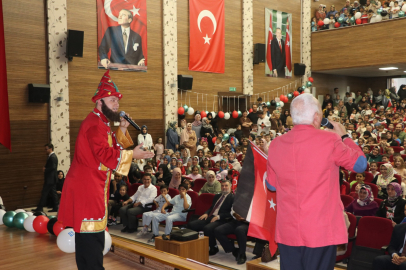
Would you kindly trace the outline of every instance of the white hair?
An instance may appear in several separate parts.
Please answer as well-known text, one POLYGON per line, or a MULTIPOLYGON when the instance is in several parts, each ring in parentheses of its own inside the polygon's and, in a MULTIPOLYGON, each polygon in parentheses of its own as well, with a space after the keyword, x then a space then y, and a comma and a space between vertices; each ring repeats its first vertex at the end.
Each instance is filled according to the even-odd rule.
POLYGON ((320 112, 320 105, 317 99, 312 96, 314 95, 306 93, 298 96, 299 97, 294 98, 291 104, 290 110, 292 119, 294 125, 302 124, 307 125, 312 125, 314 118, 314 114, 320 112))

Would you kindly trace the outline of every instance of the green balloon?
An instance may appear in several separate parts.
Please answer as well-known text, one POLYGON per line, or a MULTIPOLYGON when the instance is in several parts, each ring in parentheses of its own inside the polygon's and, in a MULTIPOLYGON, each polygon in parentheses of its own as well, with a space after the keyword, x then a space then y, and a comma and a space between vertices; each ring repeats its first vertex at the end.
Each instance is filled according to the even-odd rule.
POLYGON ((404 11, 400 11, 398 14, 399 17, 401 18, 405 16, 405 12, 404 11))
POLYGON ((3 221, 4 225, 5 225, 10 228, 13 227, 14 227, 13 219, 16 214, 17 213, 13 211, 9 211, 5 213, 3 217, 3 221))
POLYGON ((14 216, 13 221, 14 226, 18 228, 18 229, 22 229, 23 231, 24 227, 24 221, 28 216, 28 214, 24 212, 19 212, 21 213, 18 213, 14 216))
POLYGON ((306 84, 307 87, 311 87, 312 85, 312 84, 309 80, 306 84))
POLYGON ((280 103, 278 102, 276 102, 276 107, 279 107, 280 105, 280 103))
POLYGON ((287 95, 288 99, 292 99, 293 98, 293 94, 292 93, 288 93, 287 95))
POLYGON ((227 133, 223 135, 223 141, 228 141, 229 137, 229 135, 227 133))
POLYGON ((242 115, 242 113, 239 109, 238 112, 239 117, 243 116, 242 115))
POLYGON ((302 88, 302 90, 305 90, 306 89, 306 85, 303 85, 302 88))
POLYGON ((55 218, 57 217, 53 215, 52 215, 47 217, 50 219, 55 218))
POLYGON ((340 18, 339 16, 338 21, 340 24, 343 23, 344 20, 341 16, 340 18))
POLYGON ((270 102, 266 102, 266 106, 269 107, 271 106, 271 103, 270 102))
POLYGON ((378 14, 381 14, 382 10, 382 8, 379 8, 377 11, 378 14))
POLYGON ((185 111, 184 113, 188 113, 187 112, 189 108, 187 105, 184 105, 183 107, 185 111))
POLYGON ((350 21, 351 23, 355 23, 355 18, 353 17, 351 17, 350 21))

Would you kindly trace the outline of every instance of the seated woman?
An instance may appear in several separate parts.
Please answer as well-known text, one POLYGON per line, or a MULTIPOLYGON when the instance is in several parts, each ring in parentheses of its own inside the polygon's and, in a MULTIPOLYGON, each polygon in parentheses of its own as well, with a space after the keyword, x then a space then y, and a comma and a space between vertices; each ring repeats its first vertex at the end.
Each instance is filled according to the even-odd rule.
POLYGON ((374 197, 370 186, 368 185, 362 185, 358 192, 358 199, 353 201, 346 209, 346 211, 352 213, 357 216, 375 216, 376 213, 379 207, 377 203, 374 201, 374 197))
POLYGON ((171 160, 170 164, 170 168, 169 169, 172 174, 173 170, 173 169, 177 167, 177 161, 176 157, 172 157, 171 160))
POLYGON ((160 186, 165 185, 169 185, 170 182, 172 177, 171 173, 170 173, 168 168, 167 165, 163 164, 160 164, 158 168, 158 172, 156 173, 157 185, 160 186))
POLYGON ((192 168, 193 166, 197 166, 199 171, 199 174, 203 173, 201 171, 201 169, 199 163, 199 158, 198 156, 194 156, 192 159, 191 165, 189 166, 187 166, 186 173, 187 174, 191 174, 192 172, 192 168))
POLYGON ((171 234, 173 222, 178 221, 186 221, 187 216, 187 212, 183 213, 182 211, 191 207, 192 202, 190 197, 187 193, 188 187, 186 184, 181 184, 179 187, 179 195, 177 195, 168 202, 167 202, 162 206, 160 214, 155 214, 152 219, 152 228, 153 234, 152 239, 148 242, 154 242, 154 238, 159 235, 159 223, 165 220, 166 224, 165 229, 165 233, 162 238, 165 240, 168 240, 167 235, 171 234), (172 205, 173 207, 171 212, 167 214, 165 208, 172 205))
POLYGON ((217 194, 221 193, 221 183, 217 180, 214 172, 210 170, 206 173, 206 179, 207 181, 203 186, 199 192, 199 195, 203 193, 208 193, 217 194))
POLYGON ((375 146, 371 152, 372 153, 367 154, 366 156, 368 163, 373 162, 381 162, 382 160, 382 156, 378 153, 380 152, 380 148, 379 146, 375 146))
POLYGON ((382 199, 386 199, 388 196, 387 190, 387 186, 389 183, 396 182, 397 184, 397 180, 394 176, 394 173, 392 165, 388 163, 386 163, 381 165, 380 170, 381 174, 376 176, 375 177, 372 182, 372 183, 377 185, 379 191, 378 196, 378 198, 382 199))
POLYGON ((400 224, 405 217, 404 209, 405 205, 405 200, 403 200, 401 196, 402 194, 401 186, 397 183, 392 183, 388 184, 387 189, 388 194, 388 198, 383 201, 382 202, 375 216, 391 219, 393 226, 400 224))
POLYGON ((218 174, 225 170, 225 171, 229 171, 227 170, 232 169, 230 167, 227 159, 222 159, 220 162, 220 167, 218 172, 216 173, 218 174))
POLYGON ((173 171, 171 180, 169 184, 169 188, 171 188, 178 189, 180 185, 183 181, 185 178, 182 177, 181 173, 181 169, 177 168, 176 167, 173 171))

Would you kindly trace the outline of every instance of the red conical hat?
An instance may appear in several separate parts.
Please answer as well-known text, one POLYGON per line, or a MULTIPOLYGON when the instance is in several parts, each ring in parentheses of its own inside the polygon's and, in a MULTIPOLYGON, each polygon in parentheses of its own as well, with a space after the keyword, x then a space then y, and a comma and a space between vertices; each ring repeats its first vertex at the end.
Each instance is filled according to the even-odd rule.
POLYGON ((100 82, 97 90, 95 94, 92 98, 92 101, 95 103, 97 100, 105 97, 114 96, 118 97, 120 100, 122 97, 122 95, 115 84, 111 79, 110 75, 109 74, 109 70, 107 70, 103 76, 100 82))

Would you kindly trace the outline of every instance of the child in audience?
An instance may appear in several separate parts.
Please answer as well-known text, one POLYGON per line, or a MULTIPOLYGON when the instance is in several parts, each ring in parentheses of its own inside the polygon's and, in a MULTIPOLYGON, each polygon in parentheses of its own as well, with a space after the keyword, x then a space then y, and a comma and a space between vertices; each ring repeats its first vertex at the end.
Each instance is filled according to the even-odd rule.
POLYGON ((204 159, 201 167, 204 168, 209 169, 211 166, 211 161, 207 159, 204 159))
POLYGON ((388 154, 384 154, 383 156, 382 154, 382 161, 380 162, 390 163, 389 156, 388 154))
POLYGON ((177 160, 177 167, 181 169, 181 175, 186 175, 186 173, 185 169, 183 165, 183 161, 180 159, 181 160, 177 160))
POLYGON ((311 31, 313 32, 317 31, 317 24, 316 17, 314 17, 312 18, 311 27, 311 31))
MULTIPOLYGON (((366 145, 364 146, 363 146, 362 150, 363 148, 363 153, 366 155, 370 153, 370 147, 366 145)), ((361 139, 360 137, 359 141, 361 139)))
POLYGON ((384 4, 383 11, 384 9, 387 13, 387 15, 383 16, 382 17, 383 22, 385 20, 389 20, 389 16, 390 12, 389 2, 385 2, 384 4))
POLYGON ((394 149, 392 147, 388 147, 385 149, 385 153, 390 156, 393 155, 394 155, 394 149))
MULTIPOLYGON (((403 149, 406 149, 406 138, 403 143, 403 149)), ((404 150, 403 150, 399 152, 401 153, 399 154, 404 155, 406 151, 404 150)))
POLYGON ((157 161, 161 159, 162 157, 162 155, 164 151, 164 145, 162 143, 162 138, 158 138, 157 142, 154 147, 154 149, 156 153, 156 159, 157 161))
POLYGON ((357 183, 358 184, 364 184, 365 177, 365 173, 364 172, 362 173, 357 173, 356 175, 356 179, 350 183, 350 187, 351 189, 353 185, 357 183))
POLYGON ((352 139, 358 146, 358 133, 354 132, 352 132, 352 139))
POLYGON ((214 149, 214 152, 220 152, 220 148, 222 147, 221 140, 223 140, 219 137, 217 137, 216 141, 216 145, 214 149))
POLYGON ((128 201, 129 197, 127 193, 127 185, 121 185, 118 190, 114 193, 114 197, 113 200, 109 200, 108 211, 109 214, 108 219, 108 225, 110 226, 117 225, 116 217, 119 215, 119 211, 122 206, 123 202, 128 201))
POLYGON ((219 169, 220 169, 220 161, 217 161, 214 166, 214 168, 219 169))
POLYGON ((192 172, 188 175, 186 176, 192 179, 193 181, 197 179, 202 178, 202 176, 199 172, 199 170, 200 168, 196 166, 192 166, 192 170, 191 170, 192 172))
POLYGON ((192 182, 188 179, 184 179, 183 182, 184 183, 188 186, 188 191, 194 191, 190 188, 192 187, 192 182))
POLYGON ((334 26, 335 22, 334 16, 335 15, 331 14, 330 13, 329 20, 330 18, 329 29, 333 29, 336 27, 334 26))
POLYGON ((156 210, 148 212, 144 212, 142 216, 142 220, 143 228, 141 231, 139 231, 137 235, 144 235, 148 233, 148 228, 152 221, 153 216, 156 214, 160 214, 163 205, 171 200, 171 196, 168 194, 169 188, 168 190, 168 186, 164 185, 160 187, 160 190, 161 194, 157 197, 153 201, 156 207, 156 210))
POLYGON ((202 170, 202 178, 206 178, 206 175, 209 170, 210 169, 204 168, 202 170))
MULTIPOLYGON (((395 131, 395 133, 394 131, 392 135, 393 137, 393 141, 399 142, 398 143, 399 147, 401 144, 401 140, 399 138, 400 132, 395 131)), ((396 146, 398 145, 394 145, 392 146, 396 146)))
POLYGON ((365 24, 368 23, 368 14, 366 9, 363 10, 360 20, 361 18, 361 24, 365 24))
POLYGON ((151 183, 152 185, 156 185, 157 180, 152 169, 149 165, 146 165, 144 168, 144 173, 148 173, 151 174, 151 183))

